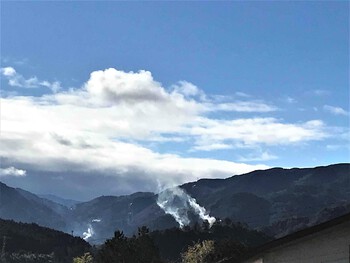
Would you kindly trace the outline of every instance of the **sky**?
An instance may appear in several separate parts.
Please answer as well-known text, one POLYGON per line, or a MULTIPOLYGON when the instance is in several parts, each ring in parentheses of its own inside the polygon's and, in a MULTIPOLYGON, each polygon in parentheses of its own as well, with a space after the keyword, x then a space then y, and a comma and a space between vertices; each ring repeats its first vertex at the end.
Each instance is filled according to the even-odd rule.
POLYGON ((0 181, 40 194, 53 194, 83 201, 101 195, 119 195, 142 191, 158 191, 167 187, 204 178, 224 178, 258 169, 273 167, 312 167, 349 161, 349 5, 348 1, 248 2, 194 2, 36 1, 1 1, 1 72, 0 181))

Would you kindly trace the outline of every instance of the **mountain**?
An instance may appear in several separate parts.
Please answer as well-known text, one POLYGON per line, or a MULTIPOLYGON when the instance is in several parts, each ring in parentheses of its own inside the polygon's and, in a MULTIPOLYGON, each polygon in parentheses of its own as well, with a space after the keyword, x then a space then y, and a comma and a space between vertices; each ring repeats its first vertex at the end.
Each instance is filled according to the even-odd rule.
POLYGON ((50 194, 42 194, 37 196, 44 199, 49 200, 56 203, 64 206, 68 208, 74 207, 77 204, 82 202, 80 201, 69 199, 62 198, 58 196, 50 194))
POLYGON ((0 234, 2 245, 1 262, 17 263, 28 262, 58 262, 72 262, 72 258, 83 254, 91 249, 90 245, 79 237, 74 237, 65 233, 51 229, 39 226, 35 224, 17 223, 13 221, 5 220, 0 219, 0 234))
POLYGON ((16 221, 30 223, 34 222, 40 225, 62 230, 66 230, 67 225, 66 220, 68 209, 58 204, 48 200, 40 198, 37 196, 25 190, 12 188, 0 182, 0 218, 5 219, 12 219, 16 221))
MULTIPOLYGON (((319 221, 326 220, 326 216, 320 216, 323 210, 328 208, 344 207, 338 210, 342 213, 349 212, 350 196, 350 164, 338 164, 328 166, 312 168, 294 168, 290 169, 276 168, 257 171, 224 179, 203 179, 180 186, 213 216, 220 218, 230 218, 235 221, 243 222, 253 229, 266 230, 269 234, 279 235, 274 231, 267 231, 267 226, 279 225, 278 229, 281 233, 286 234, 300 228, 312 225, 319 221), (288 223, 284 222, 291 219, 295 220, 288 223)), ((137 226, 146 225, 152 229, 165 229, 178 225, 170 215, 165 215, 156 203, 157 195, 150 193, 137 193, 132 195, 119 197, 107 196, 97 198, 88 202, 78 204, 73 212, 78 221, 87 223, 95 218, 101 219, 100 223, 93 225, 96 238, 110 237, 106 234, 113 232, 113 227, 123 230, 127 235, 135 232, 137 226)))
POLYGON ((350 197, 350 164, 337 164, 323 167, 309 168, 298 168, 288 169, 276 168, 260 171, 254 171, 250 173, 221 180, 200 180, 196 182, 186 184, 182 186, 191 196, 197 199, 199 203, 209 209, 212 214, 218 217, 229 217, 234 220, 244 222, 250 226, 256 228, 260 228, 293 218, 309 218, 309 224, 313 224, 321 220, 319 213, 326 208, 335 207, 345 207, 342 211, 345 213, 349 211, 350 197))
MULTIPOLYGON (((336 164, 327 166, 311 168, 294 168, 290 169, 276 168, 254 171, 246 174, 233 176, 226 179, 203 179, 179 186, 216 218, 229 218, 236 222, 242 222, 255 229, 264 231, 276 237, 326 220, 336 215, 340 215, 350 211, 350 164, 336 164)), ((88 240, 98 244, 111 237, 116 229, 122 230, 125 234, 130 236, 136 232, 138 226, 145 225, 152 230, 169 228, 179 226, 173 217, 166 214, 157 204, 158 194, 141 192, 123 196, 102 196, 87 202, 79 203, 69 209, 65 206, 44 198, 39 197, 21 189, 15 189, 0 183, 0 217, 25 222, 33 222, 69 232, 71 231, 80 236, 86 235, 91 236, 88 240)), ((199 219, 193 210, 189 215, 189 219, 194 223, 199 219)))
MULTIPOLYGON (((126 235, 130 235, 134 234, 138 227, 144 225, 152 225, 153 221, 164 215, 164 212, 160 209, 156 203, 157 195, 149 192, 140 192, 129 195, 123 196, 102 196, 87 202, 77 204, 74 210, 72 210, 72 216, 76 222, 80 222, 80 226, 92 227, 96 235, 96 238, 111 237, 116 229, 122 230, 126 235)), ((75 230, 77 233, 87 230, 76 227, 75 230)), ((177 225, 174 219, 170 218, 172 227, 177 225)))

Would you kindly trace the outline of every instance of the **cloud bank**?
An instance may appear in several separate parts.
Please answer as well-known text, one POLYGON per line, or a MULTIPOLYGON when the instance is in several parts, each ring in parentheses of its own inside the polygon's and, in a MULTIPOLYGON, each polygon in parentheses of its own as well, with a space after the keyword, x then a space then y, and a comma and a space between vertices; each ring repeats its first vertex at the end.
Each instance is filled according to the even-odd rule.
MULTIPOLYGON (((37 96, 9 96, 1 98, 2 120, 0 157, 33 170, 63 173, 91 171, 120 179, 129 178, 141 173, 150 182, 160 181, 172 185, 203 178, 226 177, 268 167, 262 164, 254 165, 212 158, 183 157, 181 153, 177 154, 157 151, 147 147, 148 143, 168 143, 179 144, 183 143, 184 152, 207 151, 274 146, 279 145, 290 146, 317 140, 322 140, 328 136, 326 124, 319 120, 310 120, 305 122, 291 123, 265 115, 279 110, 276 106, 241 95, 236 99, 222 97, 219 101, 206 94, 192 83, 181 81, 167 88, 155 80, 150 71, 126 72, 112 68, 92 72, 88 80, 79 88, 64 90, 57 89, 54 93, 37 96), (220 112, 253 114, 252 117, 223 119, 218 116, 220 112)), ((37 85, 51 87, 52 83, 40 81, 36 78, 25 79, 12 68, 1 68, 2 74, 9 79, 9 86, 30 87, 37 85)), ((277 157, 265 153, 261 158, 255 157, 250 159, 267 160, 277 157)), ((70 180, 69 175, 64 178, 70 180)))

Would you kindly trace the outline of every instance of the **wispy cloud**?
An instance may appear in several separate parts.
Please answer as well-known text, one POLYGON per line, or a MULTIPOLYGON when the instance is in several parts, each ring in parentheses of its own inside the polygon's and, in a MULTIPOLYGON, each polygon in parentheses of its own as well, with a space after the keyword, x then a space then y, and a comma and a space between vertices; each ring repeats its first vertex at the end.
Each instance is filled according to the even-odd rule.
POLYGON ((192 147, 191 151, 207 151, 222 150, 235 148, 235 146, 231 144, 219 143, 205 143, 207 144, 198 145, 194 145, 196 146, 192 147))
POLYGON ((243 92, 235 92, 235 95, 241 97, 247 98, 252 97, 248 94, 243 92))
POLYGON ((274 118, 252 118, 228 120, 219 120, 204 118, 200 118, 196 124, 196 125, 191 128, 191 134, 197 138, 199 147, 205 148, 205 145, 211 146, 209 145, 226 142, 225 144, 231 143, 234 145, 241 144, 246 146, 281 145, 295 145, 302 142, 314 141, 321 140, 329 136, 324 123, 320 120, 312 120, 307 122, 294 124, 290 123, 286 123, 274 118))
POLYGON ((237 160, 241 162, 245 162, 268 161, 277 159, 279 158, 275 155, 271 154, 270 153, 265 151, 258 154, 253 154, 246 156, 242 156, 237 160))
POLYGON ((11 86, 15 87, 28 88, 32 88, 45 87, 50 89, 54 92, 60 91, 61 87, 60 82, 56 81, 55 82, 51 82, 44 80, 40 80, 35 76, 26 79, 20 74, 12 67, 5 67, 0 69, 1 74, 6 78, 8 79, 8 84, 11 86))
POLYGON ((286 102, 290 104, 296 103, 298 101, 296 99, 289 96, 288 95, 285 99, 286 102))
POLYGON ((349 114, 349 112, 348 112, 342 108, 340 107, 332 106, 328 105, 324 105, 323 109, 328 112, 335 115, 339 115, 348 116, 349 114))
POLYGON ((310 94, 317 96, 326 96, 331 94, 332 93, 328 90, 320 89, 316 89, 309 92, 312 93, 310 94))
POLYGON ((21 59, 9 57, 2 57, 1 60, 2 63, 0 64, 12 64, 16 65, 21 66, 28 64, 28 58, 21 58, 21 59))
POLYGON ((207 105, 209 110, 214 111, 225 111, 244 112, 261 112, 263 113, 275 111, 277 110, 277 107, 270 105, 267 104, 263 102, 253 101, 237 101, 233 103, 229 103, 209 104, 207 105))

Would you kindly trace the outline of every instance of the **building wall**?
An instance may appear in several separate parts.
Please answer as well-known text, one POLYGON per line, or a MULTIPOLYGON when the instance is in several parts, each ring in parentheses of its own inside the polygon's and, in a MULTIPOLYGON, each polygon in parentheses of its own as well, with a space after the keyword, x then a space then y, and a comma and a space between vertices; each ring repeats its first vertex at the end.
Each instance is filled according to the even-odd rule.
POLYGON ((344 223, 305 237, 293 241, 275 248, 271 249, 257 257, 245 262, 248 263, 260 262, 265 263, 326 263, 330 262, 335 263, 350 263, 350 222, 346 222, 344 223))

